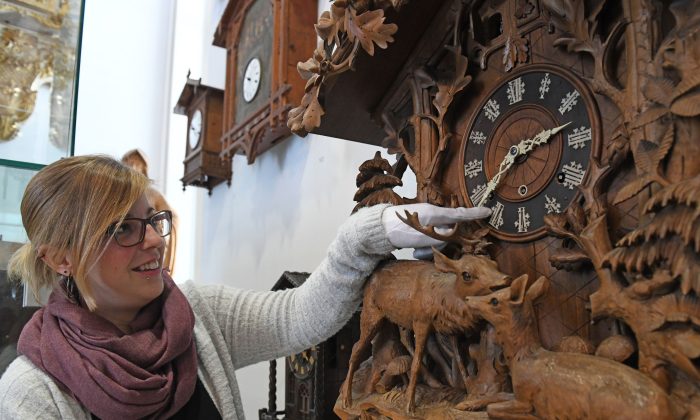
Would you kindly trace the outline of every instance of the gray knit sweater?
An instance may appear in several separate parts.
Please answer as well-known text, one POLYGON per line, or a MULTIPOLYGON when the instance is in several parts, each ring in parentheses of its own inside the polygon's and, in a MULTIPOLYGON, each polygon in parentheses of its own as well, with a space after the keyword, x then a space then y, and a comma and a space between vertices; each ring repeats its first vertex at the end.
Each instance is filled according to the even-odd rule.
MULTIPOLYGON (((227 286, 217 285, 198 286, 190 281, 180 286, 188 299, 196 317, 194 332, 198 358, 198 375, 224 419, 243 419, 244 415, 235 373, 236 369, 255 363, 273 359, 299 352, 330 337, 346 323, 360 302, 364 280, 379 261, 394 249, 387 239, 381 223, 381 213, 385 205, 360 210, 342 225, 325 258, 304 284, 299 288, 273 292, 246 291, 227 286)), ((21 356, 12 362, 0 380, 0 419, 90 419, 90 413, 69 395, 63 392, 49 376, 29 362, 27 358, 21 356)))

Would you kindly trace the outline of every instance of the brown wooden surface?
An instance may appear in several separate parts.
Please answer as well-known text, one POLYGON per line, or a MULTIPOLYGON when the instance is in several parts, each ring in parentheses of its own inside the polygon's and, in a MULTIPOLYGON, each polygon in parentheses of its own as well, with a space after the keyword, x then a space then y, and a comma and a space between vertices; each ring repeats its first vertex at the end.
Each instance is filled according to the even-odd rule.
MULTIPOLYGON (((526 218, 516 219, 517 231, 481 224, 489 229, 490 246, 467 248, 466 236, 450 245, 451 258, 485 250, 503 272, 516 279, 511 287, 474 299, 468 310, 481 315, 496 332, 493 340, 466 330, 459 334, 440 334, 404 320, 426 312, 415 309, 393 321, 401 330, 401 340, 381 340, 358 373, 360 383, 345 382, 346 396, 336 404, 336 412, 345 418, 430 417, 429 410, 437 402, 452 408, 486 410, 494 418, 615 418, 692 418, 700 416, 700 246, 700 152, 700 94, 700 57, 695 53, 699 35, 700 2, 652 3, 629 0, 592 2, 560 0, 446 2, 334 2, 334 13, 370 18, 380 30, 394 35, 387 48, 370 57, 360 50, 354 61, 357 71, 350 71, 334 56, 323 63, 340 66, 345 73, 333 79, 316 58, 305 62, 310 87, 321 96, 317 105, 305 95, 289 124, 300 132, 321 131, 355 141, 362 132, 347 122, 365 121, 368 114, 383 123, 383 144, 397 159, 393 175, 399 179, 408 167, 416 175, 417 195, 403 202, 428 202, 443 206, 472 206, 465 165, 471 153, 467 143, 489 100, 499 98, 515 77, 536 70, 558 76, 571 86, 557 92, 559 103, 516 105, 493 119, 483 145, 485 181, 495 175, 508 147, 556 124, 564 124, 568 92, 578 91, 575 115, 590 124, 590 135, 583 153, 570 142, 585 125, 569 128, 515 163, 495 191, 495 197, 518 212, 557 181, 564 184, 567 159, 583 157, 585 175, 562 198, 563 206, 529 212, 535 230, 521 229, 526 218), (473 385, 486 363, 511 380, 480 395, 473 385), (485 348, 501 347, 507 363, 503 365, 485 348), (467 367, 467 387, 454 379, 467 367), (460 343, 460 352, 450 351, 449 341, 460 343), (411 36, 404 39, 406 28, 417 28, 411 36), (598 388, 602 379, 610 393, 598 388), (467 393, 460 403, 454 395, 467 393)), ((396 199, 381 182, 363 178, 363 186, 377 186, 361 195, 396 199)), ((352 57, 358 46, 342 35, 328 41, 352 57)), ((501 384, 498 374, 479 384, 501 384)), ((479 231, 472 228, 459 231, 467 236, 479 231)), ((359 356, 351 362, 351 371, 359 366, 359 356)), ((337 15, 327 15, 328 21, 339 22, 337 15)), ((404 296, 394 289, 390 297, 404 296)))

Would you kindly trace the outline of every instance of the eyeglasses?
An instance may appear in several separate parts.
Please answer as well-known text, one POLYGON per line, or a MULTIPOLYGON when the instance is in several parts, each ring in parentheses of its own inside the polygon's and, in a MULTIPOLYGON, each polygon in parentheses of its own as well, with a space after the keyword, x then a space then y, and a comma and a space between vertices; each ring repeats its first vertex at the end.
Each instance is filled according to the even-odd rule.
POLYGON ((170 211, 166 210, 156 213, 148 218, 126 218, 120 223, 116 223, 109 227, 107 233, 108 236, 113 236, 118 245, 125 247, 131 247, 139 244, 144 240, 147 224, 151 226, 159 236, 164 237, 171 233, 172 225, 172 215, 170 211))

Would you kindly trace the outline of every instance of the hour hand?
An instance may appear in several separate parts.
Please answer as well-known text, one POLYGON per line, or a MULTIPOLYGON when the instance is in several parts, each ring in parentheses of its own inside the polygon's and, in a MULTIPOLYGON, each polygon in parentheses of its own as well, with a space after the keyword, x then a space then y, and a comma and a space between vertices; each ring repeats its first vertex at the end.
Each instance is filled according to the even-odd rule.
POLYGON ((517 146, 511 146, 508 152, 500 164, 498 172, 488 181, 481 199, 477 204, 477 207, 481 207, 485 202, 488 198, 491 193, 493 193, 500 182, 501 178, 515 162, 516 157, 520 154, 517 146))

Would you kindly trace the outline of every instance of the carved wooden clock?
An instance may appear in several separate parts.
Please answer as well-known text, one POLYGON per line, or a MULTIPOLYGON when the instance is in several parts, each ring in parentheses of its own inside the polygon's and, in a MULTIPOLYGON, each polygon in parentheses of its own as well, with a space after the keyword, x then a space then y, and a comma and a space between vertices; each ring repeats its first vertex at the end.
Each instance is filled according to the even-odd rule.
POLYGON ((311 53, 315 46, 313 25, 317 12, 316 0, 305 0, 297 3, 279 0, 230 0, 220 20, 214 38, 214 45, 226 48, 227 52, 222 142, 222 155, 245 154, 250 165, 255 158, 291 133, 286 125, 287 114, 293 104, 300 100, 304 92, 304 82, 298 79, 296 72, 296 63, 311 53))
POLYGON ((204 85, 198 80, 190 79, 188 74, 187 81, 175 107, 174 112, 188 117, 188 125, 186 150, 184 162, 183 189, 189 185, 206 188, 210 195, 212 188, 225 181, 230 186, 231 178, 231 168, 230 159, 224 159, 220 156, 221 146, 219 140, 221 135, 222 125, 223 92, 219 89, 204 85))
MULTIPOLYGON (((285 405, 283 413, 276 411, 276 397, 274 389, 276 369, 275 365, 271 365, 270 386, 271 388, 269 406, 259 411, 261 420, 277 419, 276 415, 284 413, 284 419, 295 420, 321 420, 333 417, 333 407, 343 380, 347 372, 347 366, 353 342, 359 337, 359 317, 356 313, 347 324, 331 338, 299 353, 289 356, 285 360, 285 405)), ((285 272, 271 289, 280 290, 301 286, 308 277, 309 273, 285 272)))
MULTIPOLYGON (((299 67, 314 96, 323 98, 322 106, 304 99, 289 122, 300 133, 315 131, 351 140, 362 125, 365 141, 384 146, 398 157, 392 175, 400 178, 409 166, 416 176, 417 196, 408 200, 453 207, 483 205, 494 210, 481 229, 464 228, 459 252, 485 248, 500 270, 515 279, 510 287, 464 300, 481 302, 467 307, 484 314, 490 326, 469 349, 469 368, 477 364, 476 375, 463 368, 462 356, 449 348, 425 358, 435 361, 431 380, 418 381, 422 400, 415 412, 400 398, 408 395, 399 387, 382 396, 369 380, 356 385, 364 394, 339 399, 336 410, 342 418, 470 418, 467 411, 486 409, 493 418, 610 418, 639 409, 637 417, 684 419, 700 414, 700 333, 698 329, 700 282, 700 212, 700 156, 696 134, 700 125, 700 58, 696 48, 700 34, 698 0, 665 2, 556 0, 444 1, 396 1, 386 2, 336 2, 318 21, 326 48, 299 67), (463 402, 450 403, 450 394, 437 392, 432 380, 468 392, 463 402), (500 346, 505 355, 505 365, 483 355, 500 346), (613 371, 620 373, 605 383, 605 396, 599 395, 601 377, 613 371), (607 400, 614 388, 634 398, 607 400), (473 385, 482 375, 492 375, 483 388, 473 385), (526 327, 531 330, 526 344, 519 333, 526 327), (382 47, 395 42, 372 58, 375 44, 382 47), (375 134, 366 126, 379 125, 385 133, 375 134), (513 309, 528 301, 528 314, 513 309), (531 363, 525 371, 517 365, 528 358, 531 363), (510 393, 509 401, 499 400, 498 392, 510 393), (629 380, 622 386, 613 385, 622 376, 629 380), (353 66, 352 76, 338 74, 353 66), (528 385, 517 377, 526 371, 528 385), (645 400, 643 395, 653 395, 659 400, 645 400), (582 384, 576 391, 565 387, 582 384)), ((396 364, 386 371, 406 373, 408 364, 396 364)))

